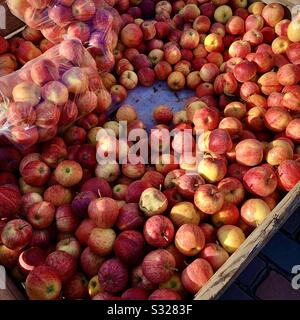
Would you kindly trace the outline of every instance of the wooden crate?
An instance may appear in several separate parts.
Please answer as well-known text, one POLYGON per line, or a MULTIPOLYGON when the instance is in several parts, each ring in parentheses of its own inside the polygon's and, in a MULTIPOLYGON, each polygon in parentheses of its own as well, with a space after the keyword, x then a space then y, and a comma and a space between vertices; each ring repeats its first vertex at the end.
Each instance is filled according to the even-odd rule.
MULTIPOLYGON (((195 296, 195 300, 211 300, 216 299, 222 295, 222 294, 247 266, 268 242, 300 205, 300 181, 281 201, 272 211, 261 225, 255 229, 242 245, 213 276, 199 292, 195 296)), ((7 278, 6 290, 0 290, 0 300, 21 300, 26 299, 24 292, 21 287, 16 285, 8 276, 7 278)), ((24 28, 24 24, 19 20, 10 14, 8 14, 7 28, 6 32, 0 31, 0 35, 5 36, 9 38, 20 32, 24 28)), ((287 14, 293 17, 300 11, 300 7, 294 7, 299 3, 298 0, 279 0, 275 1, 269 0, 262 0, 266 3, 280 3, 287 8, 287 14)), ((4 2, 0 0, 0 4, 4 2)))

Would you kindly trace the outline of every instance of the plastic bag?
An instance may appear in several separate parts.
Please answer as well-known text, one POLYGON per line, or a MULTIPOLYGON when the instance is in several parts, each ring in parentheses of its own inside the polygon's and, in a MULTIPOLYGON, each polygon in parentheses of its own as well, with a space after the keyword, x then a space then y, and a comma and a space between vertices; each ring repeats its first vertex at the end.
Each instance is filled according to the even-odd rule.
POLYGON ((58 131, 68 127, 75 121, 93 111, 100 112, 110 105, 109 100, 103 108, 103 97, 109 96, 102 82, 97 70, 95 61, 91 55, 83 46, 78 39, 65 40, 60 44, 55 46, 39 57, 29 62, 21 69, 9 75, 0 78, 0 136, 4 135, 10 142, 20 149, 25 149, 37 143, 47 141, 54 137, 58 131))
POLYGON ((103 0, 7 0, 7 3, 12 13, 20 19, 24 21, 29 27, 40 30, 47 39, 54 43, 59 43, 68 36, 73 38, 75 37, 81 40, 86 47, 91 48, 92 55, 99 55, 103 57, 101 65, 98 66, 100 72, 108 72, 113 68, 114 62, 113 51, 117 45, 118 35, 121 25, 121 19, 118 13, 113 7, 103 0))

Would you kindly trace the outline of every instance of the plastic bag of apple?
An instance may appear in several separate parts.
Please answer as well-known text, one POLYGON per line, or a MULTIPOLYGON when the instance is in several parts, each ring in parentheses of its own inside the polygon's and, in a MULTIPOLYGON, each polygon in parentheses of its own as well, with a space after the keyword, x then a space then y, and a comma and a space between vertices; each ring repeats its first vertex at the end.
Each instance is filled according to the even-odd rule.
POLYGON ((117 11, 111 6, 109 1, 98 0, 25 0, 8 0, 7 3, 12 13, 25 22, 30 27, 41 31, 45 38, 54 43, 58 43, 62 41, 65 36, 75 37, 81 40, 84 45, 90 48, 92 54, 97 57, 97 63, 100 71, 110 71, 114 64, 113 51, 117 44, 121 20, 117 11))
POLYGON ((0 135, 4 136, 18 148, 24 150, 38 143, 49 140, 55 136, 58 132, 62 132, 75 121, 93 111, 102 113, 110 104, 110 96, 104 86, 96 68, 95 60, 77 39, 66 40, 55 46, 37 58, 29 62, 19 70, 0 78, 0 135))

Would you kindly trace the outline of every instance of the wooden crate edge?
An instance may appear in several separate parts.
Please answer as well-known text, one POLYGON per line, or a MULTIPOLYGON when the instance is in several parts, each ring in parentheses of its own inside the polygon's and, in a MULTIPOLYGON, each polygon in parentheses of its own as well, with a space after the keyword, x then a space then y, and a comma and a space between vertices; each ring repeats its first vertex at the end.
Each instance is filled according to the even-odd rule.
POLYGON ((262 224, 253 231, 241 246, 212 277, 200 291, 195 295, 195 300, 210 300, 218 298, 240 274, 267 243, 276 232, 281 228, 284 223, 300 205, 300 181, 281 201, 272 211, 262 224))

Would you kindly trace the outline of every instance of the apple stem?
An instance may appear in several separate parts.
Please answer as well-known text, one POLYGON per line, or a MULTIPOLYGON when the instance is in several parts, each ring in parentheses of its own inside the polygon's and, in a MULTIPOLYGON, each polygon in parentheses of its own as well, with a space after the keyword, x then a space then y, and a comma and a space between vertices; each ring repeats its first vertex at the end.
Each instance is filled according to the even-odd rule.
POLYGON ((102 197, 100 190, 101 189, 96 190, 98 191, 99 198, 103 198, 102 197))

